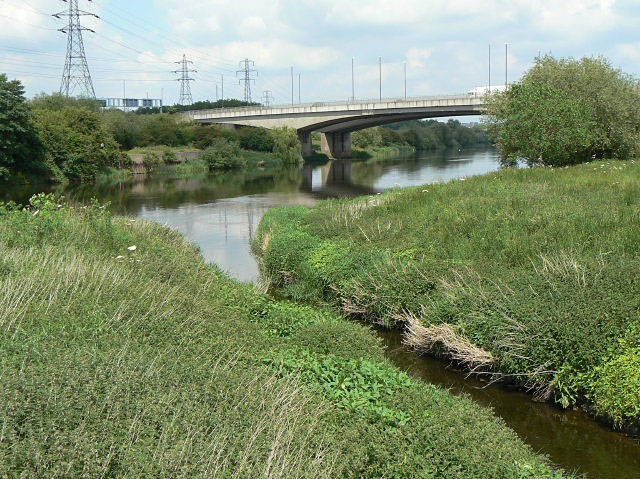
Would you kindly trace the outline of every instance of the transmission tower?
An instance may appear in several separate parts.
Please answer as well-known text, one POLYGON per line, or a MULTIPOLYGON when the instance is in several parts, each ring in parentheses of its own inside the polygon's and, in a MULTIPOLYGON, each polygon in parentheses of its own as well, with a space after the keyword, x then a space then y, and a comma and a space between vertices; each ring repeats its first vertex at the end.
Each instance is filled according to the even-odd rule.
POLYGON ((262 98, 262 102, 264 106, 269 107, 272 105, 274 98, 271 90, 264 90, 262 98))
POLYGON ((244 83, 244 101, 248 103, 252 102, 251 95, 251 82, 255 83, 255 79, 251 76, 255 73, 257 77, 257 71, 251 67, 256 65, 255 63, 247 58, 239 63, 241 69, 236 72, 237 75, 242 73, 242 78, 238 79, 240 84, 244 83))
POLYGON ((95 33, 92 29, 82 26, 80 22, 80 16, 92 16, 99 19, 99 17, 92 13, 80 10, 78 6, 78 0, 62 0, 68 3, 68 10, 52 15, 56 18, 68 17, 68 23, 66 27, 58 30, 67 35, 67 47, 65 65, 60 88, 60 93, 67 97, 73 95, 77 88, 81 96, 95 98, 95 93, 86 58, 82 34, 83 31, 89 31, 95 33))
POLYGON ((197 73, 197 71, 189 68, 189 64, 191 64, 194 62, 186 60, 186 55, 183 55, 182 61, 174 62, 182 66, 180 70, 173 71, 173 73, 178 73, 182 75, 177 79, 181 84, 179 101, 178 104, 183 105, 191 105, 193 102, 190 85, 190 81, 196 81, 188 75, 191 73, 197 73))

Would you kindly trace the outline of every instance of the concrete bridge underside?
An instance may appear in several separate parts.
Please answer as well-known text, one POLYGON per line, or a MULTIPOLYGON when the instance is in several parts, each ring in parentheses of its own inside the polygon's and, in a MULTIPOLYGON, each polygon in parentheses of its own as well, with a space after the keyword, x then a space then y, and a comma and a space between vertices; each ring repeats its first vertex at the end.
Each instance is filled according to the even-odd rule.
POLYGON ((302 144, 302 156, 307 157, 313 154, 311 138, 311 133, 317 131, 321 133, 321 151, 333 158, 351 158, 351 132, 375 126, 409 120, 454 116, 480 115, 484 107, 484 98, 465 95, 454 95, 444 97, 415 98, 404 100, 387 100, 372 102, 321 103, 276 107, 250 107, 227 109, 205 110, 186 112, 185 117, 205 125, 214 123, 232 126, 245 126, 266 128, 270 129, 285 126, 296 129, 302 144))

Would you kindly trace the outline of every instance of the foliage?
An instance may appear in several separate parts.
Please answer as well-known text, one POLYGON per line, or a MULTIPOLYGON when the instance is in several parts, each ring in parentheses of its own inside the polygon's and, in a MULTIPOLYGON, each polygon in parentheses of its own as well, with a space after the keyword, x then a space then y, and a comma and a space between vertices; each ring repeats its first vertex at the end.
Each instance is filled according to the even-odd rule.
POLYGON ((295 129, 287 127, 282 127, 271 130, 272 137, 274 142, 273 151, 274 156, 285 164, 295 164, 301 162, 301 144, 295 129))
POLYGON ((212 143, 204 152, 202 158, 208 165, 210 169, 227 169, 242 168, 246 165, 246 161, 243 156, 238 143, 234 141, 229 141, 223 138, 217 138, 212 143))
POLYGON ((38 195, 27 208, 0 205, 0 288, 4 293, 0 308, 0 359, 4 376, 0 386, 0 476, 57 477, 193 477, 356 478, 403 477, 515 479, 525 477, 559 477, 489 410, 436 387, 409 380, 378 357, 352 358, 301 352, 296 337, 309 327, 322 325, 357 342, 366 332, 365 328, 336 321, 312 322, 288 336, 272 335, 270 323, 262 327, 255 319, 255 311, 275 311, 281 327, 288 318, 297 322, 297 314, 319 316, 308 307, 276 306, 248 285, 235 282, 200 257, 196 249, 174 231, 151 222, 111 216, 106 208, 93 202, 85 207, 70 207, 60 197, 38 195))
POLYGON ((35 110, 35 121, 45 150, 46 166, 58 180, 90 181, 94 179, 98 173, 106 167, 113 167, 119 164, 121 157, 117 144, 102 122, 99 114, 83 107, 69 106, 59 110, 35 110))
POLYGON ((455 120, 451 119, 445 123, 435 120, 413 120, 391 124, 387 127, 379 126, 353 132, 352 137, 353 147, 368 150, 388 146, 410 146, 418 150, 431 150, 447 148, 469 147, 489 143, 485 131, 476 126, 468 127, 455 120))
POLYGON ((61 111, 68 107, 82 108, 90 110, 94 112, 99 112, 101 108, 100 102, 92 98, 74 97, 68 97, 59 93, 53 93, 49 94, 41 93, 33 97, 30 103, 33 110, 61 111))
POLYGON ((42 156, 42 146, 32 122, 32 118, 29 107, 24 98, 24 89, 18 80, 9 81, 6 75, 0 73, 0 181, 8 179, 11 171, 30 171, 37 169, 42 156))
POLYGON ((274 139, 268 130, 261 128, 243 128, 238 131, 238 134, 240 145, 243 149, 248 150, 268 152, 272 152, 274 147, 274 139))
POLYGON ((640 322, 636 322, 629 329, 625 336, 620 340, 619 351, 608 361, 598 368, 593 389, 593 397, 595 408, 599 413, 609 415, 618 426, 630 420, 636 420, 640 415, 640 322))
POLYGON ((147 173, 151 173, 158 169, 161 166, 165 164, 165 159, 157 153, 154 152, 150 152, 145 154, 143 161, 144 168, 147 173))
POLYGON ((395 370, 385 365, 362 359, 347 359, 330 356, 319 356, 303 351, 275 351, 263 361, 270 366, 281 376, 296 374, 303 382, 315 385, 321 390, 323 395, 338 407, 352 413, 362 414, 370 421, 376 423, 380 422, 386 426, 403 427, 412 419, 407 413, 384 406, 384 397, 393 395, 396 391, 411 387, 413 383, 406 374, 395 370))
POLYGON ((566 407, 594 400, 598 411, 616 421, 625 407, 624 421, 638 421, 636 389, 630 387, 625 395, 612 384, 628 385, 637 381, 633 368, 638 354, 635 349, 620 349, 618 343, 632 323, 640 318, 640 289, 634 273, 640 266, 638 219, 640 215, 640 165, 633 161, 592 163, 561 169, 505 170, 480 177, 423 187, 393 190, 374 197, 325 201, 309 211, 299 207, 273 209, 262 218, 254 245, 266 273, 284 296, 330 302, 346 313, 372 322, 405 327, 408 341, 420 336, 409 320, 417 317, 416 327, 451 325, 462 340, 495 358, 495 378, 506 375, 543 398, 555 400, 566 407))
POLYGON ((513 164, 522 158, 530 165, 561 166, 605 158, 627 159, 640 153, 640 85, 636 79, 616 69, 604 58, 557 59, 548 55, 536 59, 536 63, 521 80, 504 93, 492 95, 489 100, 486 121, 490 132, 502 154, 505 164, 513 164))
MULTIPOLYGON (((235 108, 239 107, 259 105, 259 103, 251 102, 246 102, 242 100, 232 99, 225 99, 223 100, 211 101, 207 100, 203 101, 197 101, 190 105, 176 105, 163 107, 163 112, 172 114, 187 111, 211 109, 224 108, 235 108)), ((138 109, 134 112, 139 115, 157 114, 161 112, 159 107, 147 107, 138 109)))

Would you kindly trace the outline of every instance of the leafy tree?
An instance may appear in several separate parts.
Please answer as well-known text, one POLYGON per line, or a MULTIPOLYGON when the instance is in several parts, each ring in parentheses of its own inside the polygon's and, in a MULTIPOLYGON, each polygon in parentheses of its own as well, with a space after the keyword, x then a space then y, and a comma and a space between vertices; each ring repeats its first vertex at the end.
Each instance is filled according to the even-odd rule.
POLYGON ((301 144, 296 130, 288 127, 282 127, 271 130, 274 142, 273 153, 275 157, 286 163, 299 163, 301 160, 301 144))
POLYGON ((43 110, 60 111, 67 107, 82 107, 98 113, 101 108, 101 103, 92 98, 74 97, 67 97, 59 93, 45 94, 47 93, 40 93, 31 100, 31 105, 33 109, 43 110))
POLYGON ((24 90, 22 84, 16 80, 9 81, 6 75, 0 73, 0 180, 8 178, 11 171, 26 171, 35 169, 39 163, 42 153, 41 145, 35 128, 31 120, 31 113, 28 105, 24 97, 24 90))
POLYGON ((579 163, 598 158, 614 158, 625 159, 640 153, 640 86, 637 80, 610 65, 605 58, 559 59, 545 56, 536 59, 536 63, 519 82, 503 93, 492 95, 489 99, 485 122, 503 157, 503 164, 513 164, 522 158, 528 165, 560 166, 579 163))
POLYGON ((102 119, 109 130, 122 149, 129 150, 139 145, 141 141, 141 133, 142 125, 140 119, 132 112, 125 112, 116 108, 102 111, 102 119))
POLYGON ((88 181, 94 179, 98 172, 108 166, 114 167, 118 165, 121 155, 116 142, 101 120, 100 114, 83 107, 68 106, 60 110, 34 110, 35 119, 45 150, 45 162, 54 177, 59 180, 68 179, 78 181, 88 181))
POLYGON ((273 151, 274 145, 274 141, 273 137, 268 130, 261 128, 242 128, 238 133, 241 147, 248 150, 269 152, 273 151))

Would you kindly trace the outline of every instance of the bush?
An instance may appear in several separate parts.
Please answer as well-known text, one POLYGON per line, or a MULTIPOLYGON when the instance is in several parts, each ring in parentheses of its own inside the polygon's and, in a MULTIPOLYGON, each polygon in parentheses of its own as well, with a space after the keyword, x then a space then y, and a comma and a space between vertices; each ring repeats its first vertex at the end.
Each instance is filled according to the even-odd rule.
POLYGON ((295 129, 287 127, 282 127, 271 130, 271 134, 274 142, 273 151, 274 156, 286 164, 297 164, 302 161, 301 154, 301 144, 295 129))
POLYGON ((102 122, 99 114, 83 107, 67 106, 60 110, 34 110, 35 119, 45 151, 45 155, 49 168, 55 176, 63 175, 58 180, 68 179, 78 181, 91 181, 95 179, 98 173, 106 167, 116 167, 121 159, 118 146, 113 137, 102 122))
POLYGON ((243 149, 255 151, 272 152, 274 147, 274 139, 268 130, 260 128, 245 128, 238 131, 238 134, 240 145, 243 149))
POLYGON ((144 168, 147 173, 152 173, 165 163, 162 157, 158 153, 154 152, 149 152, 144 155, 143 164, 144 168))
POLYGON ((242 168, 246 166, 246 161, 243 156, 238 143, 234 141, 230 141, 220 137, 213 139, 210 145, 204 152, 202 158, 208 165, 210 169, 231 169, 242 168))
POLYGON ((640 416, 640 322, 633 324, 624 338, 620 340, 620 352, 602 366, 596 370, 593 380, 593 398, 596 411, 611 418, 618 425, 625 424, 628 420, 637 421, 640 416))
POLYGON ((178 161, 177 155, 173 150, 169 149, 165 149, 162 153, 162 158, 165 164, 170 164, 177 163, 178 161))
POLYGON ((504 93, 493 95, 489 98, 486 122, 506 165, 513 164, 522 158, 529 165, 562 166, 606 158, 627 159, 640 154, 640 85, 636 79, 616 69, 604 58, 556 59, 550 56, 536 58, 535 66, 525 74, 521 80, 504 93))

